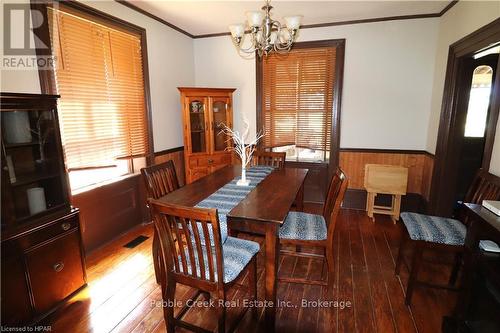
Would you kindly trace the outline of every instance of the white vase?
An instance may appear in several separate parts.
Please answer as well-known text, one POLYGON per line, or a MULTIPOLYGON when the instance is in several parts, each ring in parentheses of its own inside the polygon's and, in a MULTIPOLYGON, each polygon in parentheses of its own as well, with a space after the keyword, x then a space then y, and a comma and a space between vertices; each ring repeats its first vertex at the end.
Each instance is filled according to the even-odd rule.
POLYGON ((32 135, 31 137, 29 118, 28 113, 23 111, 12 111, 3 113, 3 128, 5 132, 5 138, 7 142, 12 143, 27 143, 32 141, 32 135))
POLYGON ((250 180, 247 180, 246 177, 246 168, 244 167, 242 167, 242 175, 240 180, 238 180, 237 185, 242 186, 248 186, 250 184, 250 180))
POLYGON ((34 187, 36 188, 31 188, 27 190, 28 203, 30 214, 33 215, 38 213, 47 209, 46 204, 45 197, 44 188, 40 187, 34 187))

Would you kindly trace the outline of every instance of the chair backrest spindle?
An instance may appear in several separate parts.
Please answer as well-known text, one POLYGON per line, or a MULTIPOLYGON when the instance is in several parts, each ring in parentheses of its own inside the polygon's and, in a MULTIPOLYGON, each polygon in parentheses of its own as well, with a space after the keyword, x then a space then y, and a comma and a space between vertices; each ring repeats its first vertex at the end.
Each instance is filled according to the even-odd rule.
POLYGON ((252 159, 251 165, 253 166, 260 165, 276 167, 276 168, 281 169, 285 166, 286 154, 285 152, 268 152, 259 150, 254 152, 252 159))
POLYGON ((159 164, 140 169, 146 186, 147 192, 147 197, 157 199, 179 188, 179 185, 174 164, 172 160, 159 164))
POLYGON ((481 204, 483 200, 500 200, 500 177, 494 175, 483 170, 484 169, 479 169, 465 197, 464 202, 468 203, 481 204))
POLYGON ((149 203, 153 213, 155 228, 159 236, 160 244, 165 261, 165 271, 174 278, 179 276, 193 280, 200 280, 206 283, 222 283, 223 269, 221 238, 218 217, 216 209, 209 209, 195 208, 168 204, 150 198, 149 203), (215 246, 213 248, 209 239, 213 238, 215 246), (184 241, 173 242, 175 239, 184 241))

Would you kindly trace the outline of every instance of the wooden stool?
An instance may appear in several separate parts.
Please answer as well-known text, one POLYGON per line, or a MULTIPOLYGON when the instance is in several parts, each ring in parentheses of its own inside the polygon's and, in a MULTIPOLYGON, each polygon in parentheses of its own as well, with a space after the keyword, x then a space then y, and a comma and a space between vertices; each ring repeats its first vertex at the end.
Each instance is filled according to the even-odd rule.
POLYGON ((367 198, 366 207, 367 215, 375 222, 374 213, 390 215, 394 223, 399 219, 401 203, 401 196, 406 194, 407 187, 408 171, 406 167, 388 165, 370 164, 365 164, 365 171, 364 186, 367 192, 367 198), (378 194, 386 194, 391 195, 392 198, 390 206, 383 206, 375 205, 375 199, 378 194))

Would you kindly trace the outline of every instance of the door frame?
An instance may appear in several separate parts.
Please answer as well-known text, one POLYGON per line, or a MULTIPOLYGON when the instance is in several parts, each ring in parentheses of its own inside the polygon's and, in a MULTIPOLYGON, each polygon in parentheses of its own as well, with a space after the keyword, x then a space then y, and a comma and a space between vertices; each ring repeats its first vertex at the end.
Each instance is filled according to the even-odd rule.
MULTIPOLYGON (((478 51, 484 49, 500 40, 500 18, 488 24, 451 45, 449 49, 443 96, 434 164, 429 205, 429 213, 441 216, 451 216, 454 204, 454 193, 456 185, 457 170, 453 166, 458 163, 460 148, 460 138, 457 129, 464 125, 458 120, 464 118, 459 117, 458 106, 459 99, 458 95, 462 89, 461 71, 464 67, 466 59, 478 51)), ((482 169, 489 170, 500 106, 500 70, 497 70, 494 80, 489 112, 485 134, 486 138, 482 165, 482 169)), ((500 69, 500 59, 496 68, 500 69)))
MULTIPOLYGON (((311 41, 297 42, 293 44, 292 49, 298 49, 324 47, 336 47, 336 53, 335 74, 333 86, 334 86, 331 135, 330 138, 330 152, 328 164, 328 179, 332 176, 339 164, 340 140, 340 132, 341 128, 340 123, 343 80, 344 74, 344 63, 346 39, 342 38, 338 39, 320 40, 311 41)), ((262 85, 263 79, 263 66, 262 59, 256 53, 255 57, 256 77, 256 120, 257 130, 263 130, 263 120, 262 107, 263 89, 262 85)), ((304 164, 311 164, 307 162, 292 162, 297 165, 304 164)))

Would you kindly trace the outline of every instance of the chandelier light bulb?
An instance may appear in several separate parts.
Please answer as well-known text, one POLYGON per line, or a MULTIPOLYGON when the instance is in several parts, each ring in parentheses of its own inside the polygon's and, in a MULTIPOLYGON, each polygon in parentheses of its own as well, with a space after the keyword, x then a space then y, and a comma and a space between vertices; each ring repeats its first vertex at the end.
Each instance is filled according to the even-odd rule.
POLYGON ((244 35, 245 29, 244 25, 242 24, 234 24, 229 26, 229 29, 233 38, 240 38, 244 35))
POLYGON ((286 27, 292 30, 297 30, 301 27, 300 26, 303 16, 301 15, 297 15, 293 16, 283 17, 286 23, 286 27))
POLYGON ((266 56, 272 52, 281 53, 289 52, 297 37, 297 33, 300 27, 301 21, 303 16, 299 15, 289 16, 284 18, 285 22, 283 25, 278 21, 271 18, 271 11, 273 8, 270 4, 270 0, 266 0, 264 5, 260 11, 250 11, 246 12, 247 20, 247 24, 250 29, 248 33, 250 40, 249 46, 245 48, 242 47, 242 40, 245 34, 245 25, 241 24, 230 25, 229 28, 232 36, 232 40, 239 52, 250 54, 255 53, 260 57, 264 55, 266 56))
POLYGON ((251 27, 259 27, 263 24, 262 23, 264 17, 264 13, 261 11, 249 11, 246 13, 248 25, 251 27))

